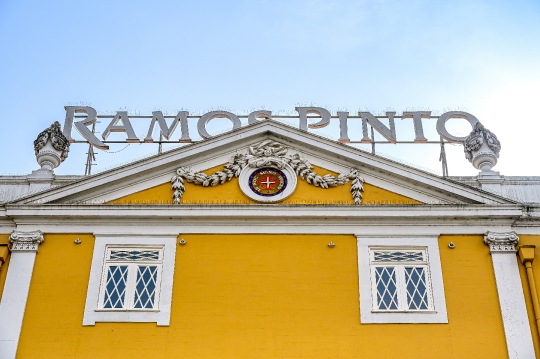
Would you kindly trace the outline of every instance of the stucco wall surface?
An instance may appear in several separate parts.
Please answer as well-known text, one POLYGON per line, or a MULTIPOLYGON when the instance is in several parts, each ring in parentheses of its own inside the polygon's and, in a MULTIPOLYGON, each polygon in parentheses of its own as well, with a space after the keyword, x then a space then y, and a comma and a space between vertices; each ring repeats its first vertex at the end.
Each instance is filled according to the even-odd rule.
MULTIPOLYGON (((8 256, 6 261, 0 269, 0 302, 1 304, 2 293, 3 295, 3 290, 6 278, 9 265, 10 256, 8 256)), ((9 235, 7 234, 0 234, 0 245, 8 245, 9 241, 9 235)))
POLYGON ((352 235, 224 235, 184 234, 187 245, 177 247, 173 292, 171 322, 169 327, 158 327, 153 323, 98 323, 92 327, 82 327, 82 320, 94 242, 93 235, 45 234, 45 241, 39 248, 22 329, 17 358, 236 358, 507 358, 506 348, 489 249, 482 242, 482 236, 441 236, 439 240, 449 324, 360 324, 356 238, 352 235), (79 246, 73 243, 75 237, 83 240, 79 246), (454 250, 446 246, 451 241, 457 245, 454 250), (327 246, 329 240, 337 244, 333 249, 327 246))

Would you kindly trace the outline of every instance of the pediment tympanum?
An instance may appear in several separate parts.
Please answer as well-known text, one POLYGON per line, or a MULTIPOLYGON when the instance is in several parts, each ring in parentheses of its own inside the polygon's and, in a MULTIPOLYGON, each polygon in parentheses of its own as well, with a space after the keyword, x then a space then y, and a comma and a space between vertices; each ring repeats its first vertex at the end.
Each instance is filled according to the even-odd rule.
POLYGON ((229 204, 272 203, 295 204, 344 204, 359 205, 363 203, 372 204, 418 204, 422 202, 376 187, 364 182, 359 169, 351 168, 345 173, 336 173, 312 164, 299 153, 276 141, 266 140, 250 145, 246 153, 236 153, 228 163, 200 172, 195 172, 187 167, 178 168, 171 178, 171 184, 164 184, 126 196, 110 202, 111 204, 146 203, 191 204, 229 204))

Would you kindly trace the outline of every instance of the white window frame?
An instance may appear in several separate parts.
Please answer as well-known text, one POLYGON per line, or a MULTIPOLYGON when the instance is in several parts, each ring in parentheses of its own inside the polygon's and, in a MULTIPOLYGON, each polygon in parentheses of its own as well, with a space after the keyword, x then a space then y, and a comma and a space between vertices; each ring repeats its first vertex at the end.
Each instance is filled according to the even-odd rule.
POLYGON ((429 262, 429 258, 425 247, 420 247, 400 246, 394 247, 382 246, 370 246, 370 264, 372 303, 372 311, 375 312, 393 313, 398 312, 428 312, 434 310, 429 262), (405 267, 423 268, 425 278, 427 301, 427 309, 409 309, 407 305, 407 293, 405 279, 405 267), (397 309, 379 309, 377 301, 378 291, 376 283, 376 268, 384 268, 390 267, 395 268, 397 300, 397 309), (399 251, 404 252, 422 252, 422 255, 425 260, 419 261, 375 261, 374 256, 375 252, 386 252, 388 251, 395 252, 399 251))
POLYGON ((159 310, 159 299, 161 282, 163 255, 164 245, 155 246, 153 245, 128 246, 112 245, 106 245, 105 258, 102 272, 100 290, 97 310, 102 311, 125 311, 129 310, 138 311, 155 311, 159 310), (105 308, 105 298, 108 275, 108 268, 111 266, 127 266, 127 280, 124 299, 124 308, 105 308), (136 277, 140 266, 156 266, 156 284, 154 298, 154 306, 151 308, 135 308, 136 277), (151 250, 158 251, 159 255, 157 260, 109 260, 110 252, 120 250, 135 251, 140 250, 144 251, 151 250))
MULTIPOLYGON (((357 235, 359 282, 360 306, 360 320, 362 324, 379 323, 448 323, 441 264, 437 236, 412 236, 390 237, 361 236, 357 235), (374 281, 374 272, 372 268, 372 250, 425 250, 428 262, 423 264, 427 269, 426 275, 431 284, 431 298, 429 310, 406 310, 402 307, 398 310, 378 310, 375 302, 377 293, 374 281)), ((404 262, 400 264, 396 262, 381 262, 379 266, 405 266, 409 264, 416 266, 422 266, 415 263, 419 262, 404 262)), ((403 287, 399 295, 404 299, 403 287)))
MULTIPOLYGON (((170 318, 175 260, 177 235, 172 236, 136 236, 132 235, 126 236, 96 235, 85 308, 83 319, 83 326, 93 326, 97 322, 155 322, 159 326, 169 326, 170 318), (160 273, 159 288, 156 286, 156 305, 155 309, 142 308, 138 309, 132 308, 115 309, 111 308, 103 308, 103 292, 102 288, 107 271, 106 253, 111 249, 122 247, 133 249, 137 248, 144 249, 151 249, 162 248, 162 259, 160 273)), ((151 262, 141 261, 133 263, 153 263, 151 262)))

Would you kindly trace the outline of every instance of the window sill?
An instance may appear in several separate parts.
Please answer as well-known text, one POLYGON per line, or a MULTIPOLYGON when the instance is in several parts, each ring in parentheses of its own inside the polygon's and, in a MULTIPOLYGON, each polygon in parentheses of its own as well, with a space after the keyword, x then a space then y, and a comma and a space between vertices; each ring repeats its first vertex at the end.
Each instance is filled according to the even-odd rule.
POLYGON ((98 312, 108 312, 117 313, 134 312, 138 313, 143 312, 160 312, 160 310, 158 309, 96 309, 93 311, 98 312))
POLYGON ((431 310, 413 311, 402 311, 396 310, 392 311, 388 310, 389 311, 377 310, 372 310, 371 313, 378 314, 382 313, 387 314, 397 313, 414 314, 435 314, 438 312, 436 311, 431 310))

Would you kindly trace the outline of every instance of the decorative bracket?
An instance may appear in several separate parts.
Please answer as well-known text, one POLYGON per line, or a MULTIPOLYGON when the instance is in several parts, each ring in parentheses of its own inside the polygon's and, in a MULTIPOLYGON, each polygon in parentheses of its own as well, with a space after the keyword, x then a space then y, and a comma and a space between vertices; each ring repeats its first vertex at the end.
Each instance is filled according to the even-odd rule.
POLYGON ((43 243, 44 239, 42 231, 37 231, 25 232, 14 230, 11 234, 9 240, 12 244, 11 251, 14 252, 20 252, 37 251, 39 244, 43 243))
POLYGON ((515 247, 519 241, 519 237, 515 231, 509 232, 504 232, 500 233, 488 231, 484 237, 484 243, 490 247, 490 253, 516 253, 515 247))
POLYGON ((242 169, 247 166, 254 168, 259 168, 269 166, 273 166, 281 169, 287 164, 291 166, 299 177, 309 184, 326 189, 330 187, 340 186, 352 181, 350 191, 355 204, 361 204, 364 180, 360 175, 359 171, 352 168, 348 174, 341 174, 337 177, 329 174, 321 176, 312 170, 312 166, 309 161, 305 159, 298 153, 288 157, 286 155, 288 148, 284 145, 278 142, 271 140, 266 140, 257 143, 249 147, 248 154, 236 154, 224 167, 222 171, 218 171, 211 175, 207 175, 201 172, 195 173, 190 169, 183 167, 179 168, 171 180, 172 184, 174 204, 179 204, 185 190, 184 179, 188 182, 205 187, 218 185, 229 181, 234 177, 238 177, 242 169))

